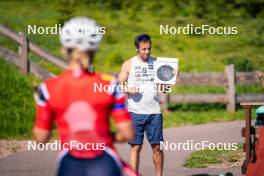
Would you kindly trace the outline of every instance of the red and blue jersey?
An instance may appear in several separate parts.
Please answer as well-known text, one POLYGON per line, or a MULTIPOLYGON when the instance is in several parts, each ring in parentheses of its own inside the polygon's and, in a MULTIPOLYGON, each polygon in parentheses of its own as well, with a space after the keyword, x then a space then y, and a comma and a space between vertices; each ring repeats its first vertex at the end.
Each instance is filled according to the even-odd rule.
POLYGON ((110 115, 116 124, 131 120, 130 116, 127 110, 125 94, 120 91, 113 76, 105 74, 93 73, 88 73, 80 71, 70 71, 70 70, 54 78, 48 79, 41 84, 37 90, 35 95, 36 103, 36 117, 35 126, 45 130, 50 131, 52 127, 53 121, 55 121, 60 139, 62 144, 70 144, 71 140, 86 145, 90 145, 91 150, 76 148, 72 148, 68 151, 77 158, 91 158, 95 157, 103 152, 102 146, 109 147, 113 147, 112 144, 113 140, 110 131, 110 115))

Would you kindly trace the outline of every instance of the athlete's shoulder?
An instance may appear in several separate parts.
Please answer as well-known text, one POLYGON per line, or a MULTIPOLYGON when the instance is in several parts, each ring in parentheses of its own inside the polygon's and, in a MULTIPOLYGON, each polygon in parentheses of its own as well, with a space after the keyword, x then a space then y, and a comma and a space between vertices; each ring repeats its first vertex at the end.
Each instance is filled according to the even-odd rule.
MULTIPOLYGON (((51 78, 49 78, 43 81, 36 87, 35 88, 35 99, 37 100, 43 100, 47 101, 50 97, 50 93, 55 86, 56 88, 56 83, 58 82, 59 76, 55 76, 51 78)), ((40 101, 36 101, 38 102, 40 101)))
POLYGON ((56 75, 54 75, 54 76, 44 80, 43 82, 46 82, 44 83, 49 84, 58 80, 64 77, 66 77, 64 76, 68 74, 68 71, 66 71, 60 74, 56 75))
POLYGON ((66 71, 62 73, 51 78, 49 78, 43 81, 43 82, 38 86, 43 88, 41 89, 46 91, 44 92, 47 92, 51 94, 56 90, 61 88, 61 85, 65 85, 65 83, 69 82, 67 78, 70 77, 70 72, 68 71, 66 71))
POLYGON ((50 85, 55 84, 53 83, 57 82, 58 78, 58 76, 54 76, 56 77, 49 78, 43 81, 43 84, 50 85))

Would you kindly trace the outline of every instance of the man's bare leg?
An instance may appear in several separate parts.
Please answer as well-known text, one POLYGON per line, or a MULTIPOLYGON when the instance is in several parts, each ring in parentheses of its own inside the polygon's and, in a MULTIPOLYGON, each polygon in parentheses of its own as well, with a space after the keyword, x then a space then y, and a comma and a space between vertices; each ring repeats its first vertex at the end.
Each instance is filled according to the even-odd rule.
POLYGON ((151 147, 152 145, 153 155, 153 161, 155 166, 156 172, 156 176, 162 176, 163 169, 164 155, 162 150, 160 150, 160 145, 158 144, 152 144, 151 147))
POLYGON ((143 145, 131 145, 130 156, 129 162, 131 167, 137 172, 135 173, 138 173, 140 160, 140 153, 142 146, 143 145))

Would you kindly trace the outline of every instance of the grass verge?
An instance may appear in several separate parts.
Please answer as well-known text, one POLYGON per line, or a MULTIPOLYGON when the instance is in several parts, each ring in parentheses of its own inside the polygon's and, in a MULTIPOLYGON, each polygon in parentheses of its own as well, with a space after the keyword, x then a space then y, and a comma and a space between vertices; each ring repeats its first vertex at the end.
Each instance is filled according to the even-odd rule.
POLYGON ((238 163, 240 164, 244 157, 242 144, 238 144, 240 145, 237 145, 237 150, 216 150, 218 149, 213 150, 205 149, 207 150, 196 151, 191 154, 187 159, 184 164, 185 167, 196 168, 218 167, 224 168, 236 165, 238 163))
POLYGON ((5 138, 5 139, 14 137, 18 138, 22 138, 29 137, 31 133, 32 126, 34 119, 35 107, 34 109, 33 91, 32 82, 35 78, 31 75, 27 76, 21 74, 16 67, 10 64, 5 62, 4 60, 0 59, 0 78, 1 82, 0 87, 0 138, 5 138))

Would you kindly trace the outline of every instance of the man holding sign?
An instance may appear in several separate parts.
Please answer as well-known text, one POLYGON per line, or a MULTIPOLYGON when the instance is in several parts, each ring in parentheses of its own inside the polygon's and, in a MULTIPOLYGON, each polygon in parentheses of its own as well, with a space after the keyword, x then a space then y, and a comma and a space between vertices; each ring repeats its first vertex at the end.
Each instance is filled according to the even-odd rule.
MULTIPOLYGON (((136 37, 135 40, 135 44, 137 55, 126 61, 122 66, 121 71, 118 78, 120 83, 121 84, 125 85, 125 91, 128 95, 128 109, 132 117, 135 130, 135 139, 129 142, 131 146, 130 157, 130 165, 138 172, 139 165, 140 159, 140 150, 141 152, 144 136, 144 131, 146 131, 146 135, 148 140, 151 145, 153 152, 153 158, 155 166, 157 176, 161 176, 162 174, 164 157, 163 152, 160 148, 160 142, 163 141, 162 114, 160 110, 158 86, 154 80, 155 80, 154 58, 150 56, 151 52, 151 39, 148 35, 144 34, 136 37)), ((177 71, 173 70, 173 73, 175 76, 177 71)))

